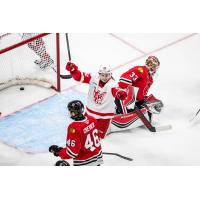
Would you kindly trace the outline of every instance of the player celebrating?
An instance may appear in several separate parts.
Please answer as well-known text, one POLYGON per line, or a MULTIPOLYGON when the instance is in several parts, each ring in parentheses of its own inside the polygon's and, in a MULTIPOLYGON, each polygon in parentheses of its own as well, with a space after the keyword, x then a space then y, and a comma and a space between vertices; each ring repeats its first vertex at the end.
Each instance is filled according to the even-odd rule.
POLYGON ((106 66, 101 66, 99 70, 99 76, 97 77, 93 76, 89 73, 81 72, 75 64, 71 62, 67 62, 66 68, 71 74, 73 78, 77 81, 81 81, 81 82, 89 84, 89 88, 87 100, 87 105, 86 110, 88 115, 93 117, 98 120, 97 121, 97 129, 98 129, 100 133, 100 137, 103 139, 105 137, 109 127, 111 120, 114 116, 115 111, 115 107, 114 98, 119 98, 117 99, 123 100, 125 99, 127 95, 125 90, 121 89, 122 88, 115 87, 115 82, 112 76, 111 68, 106 66))
POLYGON ((68 127, 66 146, 65 148, 59 147, 56 145, 52 145, 49 149, 49 151, 55 155, 60 157, 63 159, 69 159, 73 158, 73 162, 74 166, 85 166, 83 165, 97 166, 101 165, 103 163, 101 146, 100 141, 98 135, 98 131, 96 128, 96 120, 92 117, 83 115, 84 109, 84 107, 81 101, 77 100, 74 100, 68 104, 68 108, 70 116, 74 121, 68 127))
MULTIPOLYGON (((158 100, 152 95, 148 97, 147 98, 147 94, 151 85, 153 84, 153 77, 160 65, 160 63, 157 57, 153 56, 149 56, 146 60, 146 62, 144 66, 136 66, 130 69, 126 72, 121 75, 119 82, 119 87, 123 88, 124 89, 131 85, 132 86, 136 87, 139 89, 137 94, 136 101, 135 105, 140 108, 141 108, 145 101, 151 100, 149 101, 158 100)), ((117 99, 116 98, 115 102, 118 108, 118 112, 121 113, 122 113, 121 104, 119 100, 117 99)))

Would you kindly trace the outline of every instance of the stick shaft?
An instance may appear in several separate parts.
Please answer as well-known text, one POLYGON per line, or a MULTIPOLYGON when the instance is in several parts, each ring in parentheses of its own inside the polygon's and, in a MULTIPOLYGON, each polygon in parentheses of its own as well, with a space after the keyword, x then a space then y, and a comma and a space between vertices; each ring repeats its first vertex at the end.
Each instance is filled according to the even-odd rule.
POLYGON ((70 49, 69 40, 68 33, 64 34, 66 35, 66 38, 67 48, 69 61, 71 61, 71 54, 70 49))

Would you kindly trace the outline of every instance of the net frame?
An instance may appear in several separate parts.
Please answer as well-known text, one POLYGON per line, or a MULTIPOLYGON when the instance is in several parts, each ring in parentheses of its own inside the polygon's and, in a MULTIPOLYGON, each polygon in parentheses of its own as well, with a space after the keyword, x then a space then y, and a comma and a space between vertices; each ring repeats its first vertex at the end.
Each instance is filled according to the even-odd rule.
MULTIPOLYGON (((13 79, 8 80, 7 82, 1 83, 0 84, 0 90, 2 90, 9 87, 17 85, 24 85, 29 84, 36 85, 48 88, 51 88, 59 92, 61 91, 60 74, 60 34, 58 33, 42 33, 28 39, 12 44, 0 50, 0 56, 8 52, 28 44, 29 43, 39 38, 42 38, 46 36, 51 34, 55 34, 56 36, 55 43, 56 51, 55 49, 56 57, 56 86, 49 82, 45 79, 41 79, 33 78, 34 79, 24 77, 22 78, 17 77, 13 79)), ((7 36, 11 34, 12 33, 6 33, 0 36, 2 37, 2 38, 7 36)))

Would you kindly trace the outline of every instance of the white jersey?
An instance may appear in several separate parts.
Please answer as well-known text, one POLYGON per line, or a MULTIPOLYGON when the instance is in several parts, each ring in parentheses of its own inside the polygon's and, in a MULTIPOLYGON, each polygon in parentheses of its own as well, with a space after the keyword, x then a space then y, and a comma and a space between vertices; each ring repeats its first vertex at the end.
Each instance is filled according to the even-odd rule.
POLYGON ((91 75, 91 78, 89 82, 89 88, 87 100, 87 107, 86 107, 88 115, 90 115, 96 118, 97 119, 101 118, 105 119, 112 118, 114 117, 115 109, 114 96, 113 98, 112 92, 112 88, 116 87, 115 81, 112 79, 111 79, 102 87, 99 86, 99 81, 100 81, 98 77, 92 77, 91 75))

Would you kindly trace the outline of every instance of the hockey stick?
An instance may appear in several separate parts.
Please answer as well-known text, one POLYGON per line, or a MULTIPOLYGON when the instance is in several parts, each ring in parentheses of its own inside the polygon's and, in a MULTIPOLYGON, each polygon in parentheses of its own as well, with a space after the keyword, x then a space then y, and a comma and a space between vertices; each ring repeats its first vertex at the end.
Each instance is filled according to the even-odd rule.
POLYGON ((161 131, 168 130, 172 129, 172 126, 170 125, 166 125, 158 127, 156 127, 152 126, 152 125, 148 120, 137 106, 135 106, 134 110, 140 119, 144 124, 148 130, 152 132, 156 132, 161 131))
POLYGON ((193 118, 188 121, 191 122, 192 122, 200 112, 200 109, 199 109, 193 118))
MULTIPOLYGON (((69 61, 71 61, 71 56, 69 42, 68 33, 64 34, 66 35, 66 40, 68 55, 69 61)), ((72 77, 70 74, 68 75, 61 75, 59 76, 63 79, 71 79, 72 77)))
MULTIPOLYGON (((126 160, 131 161, 133 161, 133 159, 125 156, 123 156, 117 153, 103 152, 102 153, 102 154, 107 155, 114 155, 126 160)), ((53 165, 56 166, 70 166, 70 165, 67 161, 63 160, 59 160, 53 165)))
POLYGON ((102 154, 107 155, 114 155, 126 160, 131 161, 133 161, 133 159, 125 156, 120 155, 122 154, 114 153, 106 152, 102 152, 102 154))
POLYGON ((68 56, 70 62, 71 60, 71 55, 70 51, 69 40, 68 33, 65 34, 66 38, 66 42, 67 44, 68 56))

